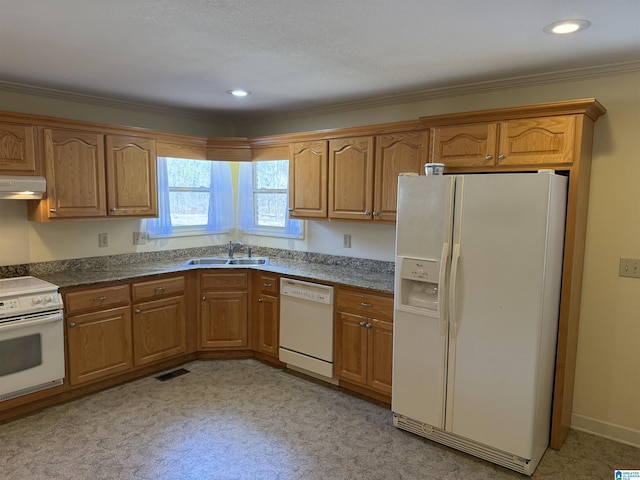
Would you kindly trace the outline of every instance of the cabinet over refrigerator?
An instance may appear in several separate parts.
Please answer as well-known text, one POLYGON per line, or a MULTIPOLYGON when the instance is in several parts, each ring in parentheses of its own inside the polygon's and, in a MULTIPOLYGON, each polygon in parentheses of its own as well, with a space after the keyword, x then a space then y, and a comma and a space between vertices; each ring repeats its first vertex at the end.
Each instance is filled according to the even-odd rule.
POLYGON ((465 175, 399 176, 395 282, 393 383, 392 406, 395 426, 531 476, 549 443, 552 393, 560 294, 567 183, 566 177, 546 172, 465 175))

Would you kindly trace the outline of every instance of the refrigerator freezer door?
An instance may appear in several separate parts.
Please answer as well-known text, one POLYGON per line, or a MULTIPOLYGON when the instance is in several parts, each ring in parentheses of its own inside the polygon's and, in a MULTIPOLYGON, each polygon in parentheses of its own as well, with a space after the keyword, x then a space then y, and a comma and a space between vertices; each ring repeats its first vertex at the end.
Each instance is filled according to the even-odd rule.
POLYGON ((524 458, 531 458, 535 441, 534 430, 539 409, 549 409, 552 385, 552 372, 539 372, 540 356, 553 356, 555 346, 541 348, 557 320, 559 295, 549 295, 551 291, 559 292, 564 212, 564 200, 552 202, 552 184, 564 189, 564 178, 539 174, 464 175, 457 178, 453 248, 459 251, 455 290, 456 303, 450 325, 456 327, 450 339, 448 361, 446 430, 461 436, 524 458), (553 257, 554 265, 547 264, 549 257, 553 257))
MULTIPOLYGON (((444 428, 445 386, 447 341, 446 310, 442 305, 446 298, 446 283, 439 288, 440 304, 436 315, 430 316, 400 310, 398 301, 402 296, 401 288, 407 288, 408 283, 402 284, 400 277, 401 266, 396 267, 396 302, 394 320, 394 335, 392 411, 439 428, 444 428)), ((442 269, 438 276, 438 283, 445 279, 449 252, 443 252, 443 245, 449 245, 451 240, 454 176, 422 176, 418 177, 400 177, 399 182, 396 250, 396 259, 408 257, 435 260, 442 269)))

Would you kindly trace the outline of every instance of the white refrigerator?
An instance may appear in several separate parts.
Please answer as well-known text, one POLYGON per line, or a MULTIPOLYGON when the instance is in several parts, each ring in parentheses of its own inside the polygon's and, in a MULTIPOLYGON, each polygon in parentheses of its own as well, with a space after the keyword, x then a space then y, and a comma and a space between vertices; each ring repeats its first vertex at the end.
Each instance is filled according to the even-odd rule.
POLYGON ((566 202, 567 178, 551 172, 465 175, 399 176, 396 249, 392 410, 395 426, 531 476, 549 444, 551 409, 560 296, 566 202))

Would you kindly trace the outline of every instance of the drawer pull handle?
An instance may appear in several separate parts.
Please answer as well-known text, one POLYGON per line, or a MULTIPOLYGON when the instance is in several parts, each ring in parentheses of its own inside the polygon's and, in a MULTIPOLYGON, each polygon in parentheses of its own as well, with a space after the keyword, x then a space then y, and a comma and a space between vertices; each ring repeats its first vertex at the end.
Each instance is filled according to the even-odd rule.
POLYGON ((156 287, 155 289, 156 291, 160 291, 162 292, 166 290, 166 287, 164 286, 160 287, 156 287))
POLYGON ((263 303, 264 301, 264 299, 263 298, 259 298, 258 301, 259 303, 263 303))
POLYGON ((370 303, 361 302, 361 306, 366 307, 372 307, 373 305, 374 304, 370 303))
POLYGON ((98 297, 94 298, 94 301, 103 301, 107 299, 107 296, 100 296, 102 297, 98 297))
POLYGON ((270 283, 264 283, 263 286, 266 287, 272 287, 272 284, 270 283))
POLYGON ((141 310, 140 309, 136 309, 133 311, 137 314, 141 313, 141 310))
POLYGON ((57 209, 55 208, 51 208, 50 211, 52 213, 57 213, 57 209))

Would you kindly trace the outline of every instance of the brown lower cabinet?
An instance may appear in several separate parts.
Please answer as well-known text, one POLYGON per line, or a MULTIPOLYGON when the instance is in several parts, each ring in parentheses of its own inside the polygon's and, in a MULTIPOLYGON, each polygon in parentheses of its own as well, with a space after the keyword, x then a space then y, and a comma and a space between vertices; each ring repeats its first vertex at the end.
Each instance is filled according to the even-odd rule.
POLYGON ((392 385, 393 313, 393 298, 389 296, 377 295, 358 290, 338 288, 336 296, 335 341, 335 373, 339 379, 390 397, 392 385))
POLYGON ((265 272, 253 271, 252 306, 252 321, 254 333, 254 339, 253 346, 255 350, 274 359, 278 359, 279 353, 279 288, 280 276, 276 274, 265 272))
POLYGON ((248 323, 248 271, 231 270, 214 272, 200 272, 200 295, 201 299, 199 311, 200 349, 245 349, 249 348, 248 323))

